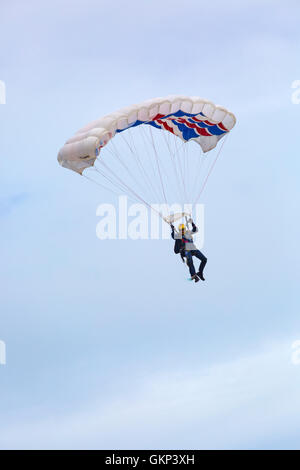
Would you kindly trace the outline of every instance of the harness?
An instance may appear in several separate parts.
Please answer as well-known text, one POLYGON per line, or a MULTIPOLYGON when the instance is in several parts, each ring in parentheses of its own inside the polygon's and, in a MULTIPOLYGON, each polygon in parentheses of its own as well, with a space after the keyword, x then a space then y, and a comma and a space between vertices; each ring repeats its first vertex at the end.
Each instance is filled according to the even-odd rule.
POLYGON ((193 243, 193 239, 189 239, 184 236, 181 236, 183 237, 179 240, 181 241, 182 245, 179 251, 180 255, 182 259, 183 262, 185 257, 186 261, 187 263, 188 255, 189 251, 185 249, 185 245, 188 243, 193 243))
POLYGON ((184 236, 183 235, 181 239, 182 241, 182 242, 186 244, 187 243, 193 243, 193 239, 189 239, 184 236))

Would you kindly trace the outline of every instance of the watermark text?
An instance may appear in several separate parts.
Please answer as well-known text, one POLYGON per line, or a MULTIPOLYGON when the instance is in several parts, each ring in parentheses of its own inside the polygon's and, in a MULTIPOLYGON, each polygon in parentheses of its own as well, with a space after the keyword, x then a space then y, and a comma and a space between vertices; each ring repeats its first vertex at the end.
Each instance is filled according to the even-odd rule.
POLYGON ((300 104, 300 80, 294 80, 292 83, 291 88, 295 90, 292 94, 291 96, 291 100, 293 104, 300 104))
POLYGON ((5 365, 6 363, 6 345, 4 341, 0 340, 0 365, 5 365))
POLYGON ((164 204, 151 204, 151 210, 144 205, 139 203, 131 204, 128 203, 127 195, 123 195, 119 197, 117 207, 110 203, 103 203, 99 205, 96 211, 96 215, 101 218, 96 227, 96 235, 101 240, 124 240, 128 239, 135 240, 149 240, 170 239, 170 226, 172 223, 177 231, 179 224, 184 223, 187 230, 192 230, 192 221, 197 227, 198 231, 193 234, 197 240, 197 244, 201 247, 204 243, 204 204, 196 204, 193 208, 192 204, 174 204, 170 205, 164 204), (194 219, 190 218, 193 210, 194 219))
POLYGON ((6 104, 6 89, 5 82, 1 80, 0 81, 0 104, 6 104))
POLYGON ((296 365, 300 365, 300 340, 295 340, 297 341, 294 341, 291 347, 293 351, 291 356, 291 360, 292 364, 296 365))

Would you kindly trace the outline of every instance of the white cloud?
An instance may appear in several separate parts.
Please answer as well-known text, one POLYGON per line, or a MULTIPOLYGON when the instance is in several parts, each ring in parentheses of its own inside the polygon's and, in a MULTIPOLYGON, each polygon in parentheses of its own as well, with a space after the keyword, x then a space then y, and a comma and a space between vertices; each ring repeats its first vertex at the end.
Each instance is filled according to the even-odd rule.
POLYGON ((50 415, 34 423, 18 422, 16 426, 11 426, 1 429, 1 448, 8 448, 196 448, 271 448, 273 440, 284 438, 287 433, 297 433, 297 422, 296 417, 300 411, 299 393, 300 369, 290 364, 291 342, 270 345, 262 351, 227 363, 220 363, 206 369, 163 371, 152 377, 146 377, 139 383, 133 382, 130 391, 124 396, 121 389, 113 400, 95 401, 84 409, 69 415, 61 416, 50 415))

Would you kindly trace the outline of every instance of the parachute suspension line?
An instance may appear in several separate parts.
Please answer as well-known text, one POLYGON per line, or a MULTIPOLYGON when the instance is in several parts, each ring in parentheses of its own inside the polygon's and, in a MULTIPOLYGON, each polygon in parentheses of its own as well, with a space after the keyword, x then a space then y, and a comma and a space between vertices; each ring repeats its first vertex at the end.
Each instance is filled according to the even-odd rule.
POLYGON ((120 178, 109 168, 107 166, 102 160, 101 162, 102 166, 106 167, 105 168, 112 176, 107 175, 97 167, 95 167, 96 171, 105 178, 117 187, 118 187, 121 192, 126 192, 128 191, 134 195, 140 200, 140 197, 120 178), (116 182, 113 178, 115 178, 116 182))
POLYGON ((159 176, 162 188, 164 199, 167 206, 167 200, 165 192, 165 190, 162 177, 161 171, 159 163, 159 160, 156 148, 153 137, 151 126, 150 127, 150 131, 151 139, 155 155, 156 159, 159 176))
MULTIPOLYGON (((101 165, 106 168, 106 169, 117 181, 117 182, 112 179, 112 177, 108 177, 104 172, 100 172, 99 168, 95 167, 99 174, 100 174, 117 187, 123 192, 129 192, 133 195, 136 202, 143 202, 150 207, 148 203, 146 203, 145 199, 139 195, 127 184, 119 177, 114 173, 112 169, 105 165, 102 159, 98 159, 101 165)), ((125 168, 127 172, 131 177, 135 184, 141 188, 141 182, 136 179, 132 174, 129 167, 125 163, 120 157, 119 153, 115 146, 111 140, 112 148, 106 147, 106 150, 125 168)), ((130 146, 124 137, 123 138, 124 142, 130 147, 130 146)), ((135 155, 133 151, 131 150, 132 154, 135 155)))
POLYGON ((181 176, 181 184, 183 197, 182 198, 182 205, 183 205, 188 202, 188 192, 187 187, 188 189, 187 180, 187 175, 185 170, 184 161, 186 151, 188 143, 187 141, 180 141, 178 137, 176 136, 172 139, 174 139, 174 149, 175 147, 174 155, 174 159, 176 163, 177 161, 177 166, 179 169, 179 176, 181 176))
POLYGON ((171 161, 172 166, 174 170, 176 177, 178 192, 180 195, 181 202, 183 205, 184 201, 184 194, 183 185, 180 180, 181 175, 178 170, 176 158, 176 152, 178 152, 178 148, 176 151, 175 147, 177 140, 178 137, 173 135, 168 132, 167 133, 163 133, 164 136, 169 150, 171 161), (170 139, 172 143, 173 144, 171 149, 170 139))
MULTIPOLYGON (((191 149, 186 146, 190 143, 183 141, 179 141, 178 136, 169 133, 162 130, 162 134, 163 138, 169 158, 179 186, 179 193, 183 194, 182 204, 193 202, 189 197, 196 192, 201 171, 205 169, 205 173, 202 173, 205 177, 196 198, 192 204, 192 211, 203 193, 209 178, 212 173, 224 146, 227 136, 224 138, 212 163, 207 166, 210 161, 206 156, 202 154, 200 146, 199 149, 200 156, 197 151, 190 153, 191 149), (180 183, 181 178, 182 186, 180 183)), ((116 162, 124 168, 132 181, 140 188, 156 193, 157 188, 161 190, 166 205, 168 205, 166 193, 165 183, 170 181, 170 172, 167 173, 168 163, 159 160, 164 152, 158 153, 158 149, 155 142, 152 128, 148 126, 149 132, 146 138, 144 128, 144 126, 140 126, 142 139, 145 143, 145 137, 152 146, 154 153, 155 159, 153 159, 153 154, 146 144, 142 148, 146 156, 151 155, 148 162, 146 158, 143 163, 139 154, 136 150, 136 144, 130 132, 130 143, 123 135, 121 137, 124 143, 129 150, 126 155, 131 154, 129 162, 122 158, 121 152, 117 150, 113 142, 110 148, 107 145, 106 149, 113 157, 116 162), (152 182, 151 174, 147 169, 147 163, 153 170, 154 182, 158 175, 160 183, 156 189, 152 182), (138 166, 139 170, 137 174, 132 174, 132 170, 130 166, 130 162, 134 162, 135 168, 138 166), (163 179, 166 173, 166 180, 163 179), (143 179, 139 178, 139 174, 143 179)), ((149 204, 143 193, 136 191, 120 177, 121 173, 115 165, 112 169, 105 163, 105 159, 101 158, 96 160, 100 168, 94 164, 93 170, 107 180, 111 186, 115 187, 118 191, 127 193, 131 200, 141 203, 157 213, 165 222, 169 223, 157 209, 149 204)), ((111 192, 116 195, 120 194, 85 174, 82 175, 102 188, 111 192)))
POLYGON ((181 154, 181 158, 183 174, 183 178, 185 183, 186 189, 186 201, 188 201, 187 194, 188 196, 188 184, 186 172, 186 146, 184 146, 181 154))
POLYGON ((144 168, 135 145, 133 137, 130 129, 129 128, 127 132, 129 136, 131 141, 131 146, 129 143, 123 135, 121 134, 122 137, 125 142, 130 150, 132 156, 135 160, 135 162, 136 162, 142 177, 149 192, 149 194, 154 193, 155 197, 157 198, 156 190, 152 183, 150 178, 144 168))
POLYGON ((98 162, 108 170, 106 171, 112 175, 113 176, 106 174, 104 170, 99 168, 95 165, 94 164, 95 171, 103 177, 118 189, 122 192, 127 192, 129 189, 132 193, 133 191, 120 179, 122 178, 117 177, 113 171, 105 165, 102 159, 97 159, 98 162))
MULTIPOLYGON (((135 183, 139 186, 141 185, 141 181, 139 179, 135 178, 128 167, 119 156, 119 154, 115 146, 113 139, 111 141, 113 147, 115 151, 115 154, 119 162, 126 168, 128 173, 132 178, 135 183)), ((132 150, 127 141, 121 133, 120 136, 122 139, 126 144, 131 152, 132 152, 132 150)))
MULTIPOLYGON (((145 205, 152 211, 156 212, 165 222, 169 224, 169 223, 163 216, 160 212, 148 203, 142 198, 137 195, 134 191, 130 190, 130 188, 124 188, 126 189, 134 194, 134 196, 130 195, 128 196, 131 201, 136 202, 141 202, 145 205)), ((92 178, 91 178, 84 173, 82 173, 82 176, 93 183, 102 188, 111 192, 119 197, 120 193, 117 192, 110 188, 108 188, 102 184, 92 178)), ((120 184, 119 188, 116 182, 115 182, 106 175, 99 170, 95 165, 93 169, 98 173, 105 178, 112 184, 118 188, 119 190, 124 191, 124 189, 120 184)))
POLYGON ((199 200, 204 190, 208 180, 210 176, 211 175, 217 161, 225 143, 226 139, 227 136, 225 136, 221 145, 213 162, 204 181, 196 199, 194 203, 193 204, 193 208, 199 200))
MULTIPOLYGON (((172 141, 173 145, 173 149, 172 156, 173 161, 172 163, 175 169, 177 175, 178 185, 178 194, 180 194, 181 200, 181 205, 183 205, 185 200, 185 183, 182 177, 180 162, 179 151, 181 151, 185 143, 181 143, 180 147, 177 146, 177 136, 175 136, 172 141)), ((172 139, 172 136, 170 135, 169 139, 172 139)))
POLYGON ((193 187, 194 189, 194 181, 197 179, 199 171, 198 168, 202 163, 202 159, 198 157, 198 152, 197 145, 200 149, 200 146, 194 142, 189 146, 188 151, 188 170, 190 177, 189 176, 190 186, 189 199, 192 203, 193 197, 195 193, 193 187), (194 147, 194 152, 193 150, 194 147))
POLYGON ((208 159, 206 154, 203 153, 201 148, 199 144, 199 154, 198 151, 195 157, 196 159, 194 171, 194 177, 192 182, 192 186, 191 195, 193 196, 197 191, 197 187, 199 186, 202 179, 202 175, 206 173, 204 170, 208 159))
MULTIPOLYGON (((142 167, 140 165, 140 161, 137 153, 137 151, 135 156, 135 154, 132 147, 123 134, 122 132, 120 135, 120 136, 128 148, 132 157, 134 157, 136 163, 139 170, 141 176, 144 180, 145 187, 146 185, 147 187, 148 183, 146 179, 145 176, 142 171, 142 167)), ((128 129, 127 131, 129 134, 130 129, 128 129)))
POLYGON ((173 139, 177 139, 177 136, 171 136, 169 132, 165 133, 163 130, 162 134, 164 138, 166 145, 168 149, 171 163, 176 179, 179 193, 181 194, 181 203, 185 202, 184 201, 183 189, 181 184, 180 183, 180 177, 178 171, 176 162, 175 153, 173 149, 171 149, 170 144, 170 138, 173 137, 173 139))
MULTIPOLYGON (((109 171, 110 171, 117 180, 119 180, 122 185, 124 185, 127 190, 128 191, 134 195, 138 200, 147 206, 150 210, 154 210, 156 212, 164 219, 161 213, 158 211, 147 202, 133 190, 129 187, 116 175, 115 175, 113 171, 108 168, 106 164, 102 161, 102 165, 109 171)), ((97 171, 100 171, 98 170, 100 169, 96 168, 97 171)))
MULTIPOLYGON (((180 156, 178 152, 179 151, 177 139, 175 139, 175 149, 176 147, 175 154, 178 161, 178 164, 180 171, 182 181, 182 185, 184 194, 185 201, 187 201, 187 196, 186 185, 183 172, 182 164, 180 156)), ((185 142, 181 145, 183 146, 185 142)), ((181 146, 180 148, 182 148, 181 146)))
POLYGON ((185 168, 186 179, 187 185, 187 197, 188 195, 187 201, 188 203, 191 202, 191 175, 189 163, 190 163, 190 143, 186 143, 186 144, 184 147, 185 168))
POLYGON ((112 154, 115 159, 117 159, 119 163, 123 166, 136 185, 139 186, 141 185, 140 181, 134 176, 122 158, 121 159, 119 155, 112 138, 110 143, 113 149, 113 151, 109 148, 107 146, 106 150, 112 154))
POLYGON ((99 168, 94 165, 94 167, 97 173, 99 174, 108 181, 120 191, 123 192, 125 191, 125 193, 127 189, 124 184, 121 184, 113 180, 113 178, 105 174, 105 172, 101 171, 99 168))
POLYGON ((116 195, 119 196, 119 193, 118 193, 112 189, 105 186, 101 184, 97 181, 92 178, 88 177, 86 174, 82 173, 82 176, 86 178, 88 180, 92 182, 98 186, 106 190, 111 192, 116 195))
POLYGON ((182 204, 183 204, 188 201, 187 200, 187 187, 184 173, 182 164, 185 142, 181 143, 176 137, 174 140, 175 153, 174 151, 174 158, 179 169, 179 176, 181 177, 181 181, 180 185, 182 189, 182 204))
POLYGON ((186 145, 183 146, 182 159, 183 157, 183 171, 186 188, 186 201, 188 204, 189 200, 189 190, 190 188, 189 175, 187 167, 187 153, 189 144, 187 141, 186 145))
MULTIPOLYGON (((157 175, 157 171, 154 163, 153 160, 151 153, 149 152, 147 143, 148 141, 151 145, 151 140, 148 135, 147 137, 146 127, 145 127, 142 125, 140 126, 141 134, 144 144, 144 150, 145 148, 148 156, 148 160, 153 174, 153 180, 155 180, 157 175)), ((155 192, 157 199, 157 200, 159 203, 161 199, 161 195, 157 197, 156 189, 159 191, 158 187, 157 189, 156 187, 155 192)))
MULTIPOLYGON (((167 131, 162 130, 162 134, 164 138, 165 143, 167 147, 170 159, 171 165, 175 174, 177 186, 177 191, 180 198, 181 205, 183 206, 185 202, 186 198, 185 193, 186 183, 181 170, 180 164, 179 164, 181 157, 180 151, 184 148, 185 142, 180 142, 178 136, 175 135, 167 131), (179 166, 180 171, 181 172, 177 171, 179 166), (170 146, 172 142, 172 147, 170 146), (176 162, 178 158, 178 163, 176 162)), ((167 179, 169 182, 169 178, 170 174, 167 174, 167 179)))
MULTIPOLYGON (((119 197, 120 195, 120 193, 113 190, 112 189, 105 186, 92 178, 88 177, 87 175, 83 173, 82 176, 86 178, 88 180, 95 184, 99 187, 109 191, 119 197)), ((128 197, 133 203, 140 202, 135 198, 133 198, 130 194, 128 197)), ((97 170, 95 171, 101 173, 95 168, 93 169, 97 170)), ((123 191, 123 189, 120 190, 123 191)), ((112 184, 114 184, 113 182, 112 184)))

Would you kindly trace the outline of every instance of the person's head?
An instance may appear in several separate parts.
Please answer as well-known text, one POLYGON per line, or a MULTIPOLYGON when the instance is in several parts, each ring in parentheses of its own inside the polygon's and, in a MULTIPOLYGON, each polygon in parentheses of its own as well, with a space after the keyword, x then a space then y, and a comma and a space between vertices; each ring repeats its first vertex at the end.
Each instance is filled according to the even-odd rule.
POLYGON ((178 227, 179 231, 182 233, 186 232, 185 231, 185 225, 184 224, 180 224, 178 227))

